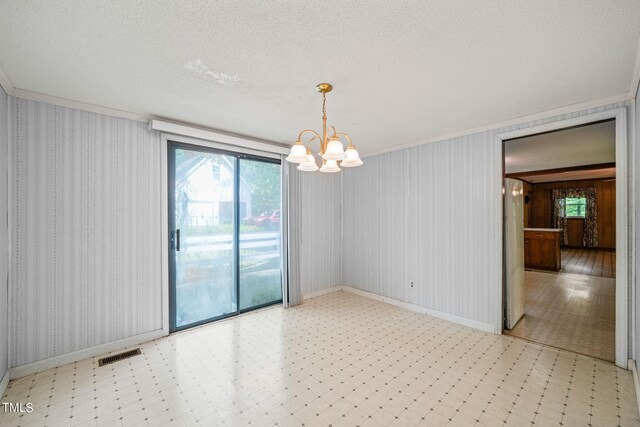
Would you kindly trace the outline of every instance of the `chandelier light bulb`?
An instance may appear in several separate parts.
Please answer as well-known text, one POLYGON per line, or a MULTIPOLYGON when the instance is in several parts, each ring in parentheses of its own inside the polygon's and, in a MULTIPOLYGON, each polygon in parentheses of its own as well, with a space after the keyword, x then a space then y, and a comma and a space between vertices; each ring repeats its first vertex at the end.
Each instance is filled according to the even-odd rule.
POLYGON ((320 172, 327 173, 335 173, 340 171, 340 169, 337 164, 337 160, 325 160, 323 161, 323 165, 320 169, 320 172))
POLYGON ((362 160, 360 159, 358 151, 351 144, 345 152, 346 158, 341 162, 340 167, 355 167, 359 166, 363 164, 362 160))
POLYGON ((307 161, 306 149, 305 148, 301 141, 297 141, 291 148, 290 153, 286 160, 293 163, 302 163, 307 161))
POLYGON ((321 156, 326 160, 344 160, 346 157, 342 142, 336 137, 334 137, 329 140, 325 153, 321 156))
POLYGON ((301 171, 308 172, 313 172, 318 170, 319 169, 316 163, 315 157, 311 153, 307 153, 307 161, 300 163, 297 169, 301 171))

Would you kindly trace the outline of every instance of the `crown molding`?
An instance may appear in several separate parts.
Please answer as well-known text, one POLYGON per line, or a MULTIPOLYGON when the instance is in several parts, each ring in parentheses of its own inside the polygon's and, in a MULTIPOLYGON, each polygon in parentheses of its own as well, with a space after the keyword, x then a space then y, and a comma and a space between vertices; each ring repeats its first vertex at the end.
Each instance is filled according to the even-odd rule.
POLYGON ((282 151, 283 145, 277 142, 260 139, 212 128, 205 127, 189 124, 165 121, 154 116, 130 112, 113 108, 96 105, 48 95, 16 88, 11 85, 13 89, 6 94, 14 97, 73 109, 135 121, 144 123, 148 123, 151 129, 177 134, 189 135, 204 139, 210 139, 215 137, 217 141, 233 141, 234 144, 240 141, 252 141, 258 144, 264 144, 264 147, 272 147, 270 151, 277 150, 282 151), (170 129, 153 128, 152 123, 158 123, 161 128, 163 125, 171 126, 170 129))
POLYGON ((96 105, 43 94, 22 89, 15 88, 12 92, 8 94, 14 97, 70 108, 105 115, 141 122, 148 122, 151 118, 151 116, 130 112, 113 108, 96 105))
POLYGON ((631 101, 635 96, 628 92, 617 96, 591 101, 584 102, 525 116, 521 116, 516 118, 501 122, 460 131, 428 138, 408 143, 373 151, 362 153, 361 157, 369 157, 382 154, 414 147, 427 144, 439 142, 483 132, 490 131, 534 121, 577 112, 589 109, 618 103, 631 101))
POLYGON ((11 95, 13 91, 14 93, 15 88, 9 79, 6 73, 0 64, 0 85, 8 95, 11 95))

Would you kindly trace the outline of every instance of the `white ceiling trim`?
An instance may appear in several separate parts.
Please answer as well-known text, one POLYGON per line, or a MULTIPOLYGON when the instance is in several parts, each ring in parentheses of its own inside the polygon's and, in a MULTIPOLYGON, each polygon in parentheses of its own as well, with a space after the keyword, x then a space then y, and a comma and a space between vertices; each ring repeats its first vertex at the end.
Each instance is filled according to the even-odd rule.
POLYGON ((367 157, 422 145, 426 144, 433 143, 477 133, 488 131, 552 117, 581 111, 602 106, 631 101, 635 98, 635 92, 632 96, 629 92, 613 97, 570 105, 568 106, 531 115, 515 118, 510 120, 461 131, 429 138, 413 142, 370 152, 361 155, 361 157, 367 157))
POLYGON ((141 122, 148 122, 150 117, 144 115, 92 104, 47 95, 22 89, 14 88, 11 92, 7 92, 10 96, 50 104, 64 107, 74 109, 126 119, 141 122))

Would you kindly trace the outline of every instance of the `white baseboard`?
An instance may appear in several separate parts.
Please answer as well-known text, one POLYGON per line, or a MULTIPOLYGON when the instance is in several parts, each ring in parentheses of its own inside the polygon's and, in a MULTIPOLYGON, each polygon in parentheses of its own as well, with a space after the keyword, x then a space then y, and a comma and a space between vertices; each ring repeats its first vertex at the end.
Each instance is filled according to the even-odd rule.
POLYGON ((635 389, 636 400, 638 412, 639 415, 640 413, 640 378, 638 377, 638 373, 636 364, 635 360, 631 359, 629 359, 627 369, 631 369, 634 381, 635 389))
POLYGON ((7 370, 0 381, 0 399, 1 401, 4 396, 5 392, 8 386, 10 379, 10 372, 11 371, 7 370))
POLYGON ((490 324, 431 309, 423 306, 405 302, 348 286, 338 286, 303 295, 303 300, 319 296, 338 291, 344 291, 353 293, 365 297, 403 308, 409 310, 452 322, 493 334, 497 333, 495 326, 490 324))
POLYGON ((166 334, 160 329, 112 342, 80 350, 31 363, 10 368, 10 378, 15 379, 85 359, 124 349, 133 346, 159 338, 166 334))

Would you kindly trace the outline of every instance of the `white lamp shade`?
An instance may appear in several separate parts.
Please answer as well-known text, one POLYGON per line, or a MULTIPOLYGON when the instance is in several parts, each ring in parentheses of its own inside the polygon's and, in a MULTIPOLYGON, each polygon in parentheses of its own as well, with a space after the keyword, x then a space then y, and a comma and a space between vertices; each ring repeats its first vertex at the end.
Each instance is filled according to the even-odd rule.
POLYGON ((317 165, 314 157, 312 154, 308 154, 307 157, 307 161, 300 163, 297 169, 301 171, 309 172, 313 172, 318 170, 318 166, 317 165))
POLYGON ((320 168, 320 172, 327 173, 335 173, 340 171, 340 169, 337 164, 337 160, 327 160, 323 162, 323 166, 320 168))
POLYGON ((336 161, 337 160, 342 160, 346 157, 342 143, 339 139, 335 138, 331 138, 328 143, 324 154, 322 155, 323 159, 336 161))
POLYGON ((289 155, 286 160, 293 163, 302 163, 307 161, 306 149, 303 144, 299 143, 295 143, 291 148, 289 155))
POLYGON ((345 167, 354 167, 361 166, 364 162, 360 159, 358 151, 354 148, 348 148, 345 153, 346 157, 341 163, 340 166, 345 167))

